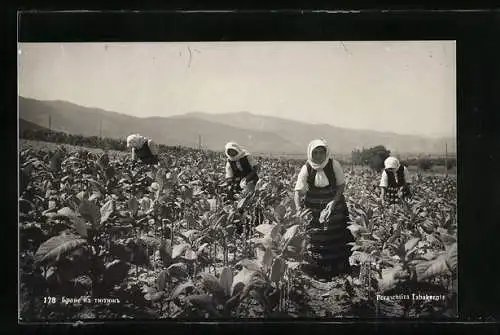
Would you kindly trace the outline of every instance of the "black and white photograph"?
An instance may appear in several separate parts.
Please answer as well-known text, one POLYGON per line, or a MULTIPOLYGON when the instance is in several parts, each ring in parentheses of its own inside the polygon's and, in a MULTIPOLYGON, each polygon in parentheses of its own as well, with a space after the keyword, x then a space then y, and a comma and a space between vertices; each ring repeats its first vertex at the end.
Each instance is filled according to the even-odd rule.
POLYGON ((456 42, 452 40, 402 41, 131 42, 18 43, 19 321, 44 322, 111 320, 206 320, 334 318, 371 319, 454 319, 458 317, 457 228, 456 42))

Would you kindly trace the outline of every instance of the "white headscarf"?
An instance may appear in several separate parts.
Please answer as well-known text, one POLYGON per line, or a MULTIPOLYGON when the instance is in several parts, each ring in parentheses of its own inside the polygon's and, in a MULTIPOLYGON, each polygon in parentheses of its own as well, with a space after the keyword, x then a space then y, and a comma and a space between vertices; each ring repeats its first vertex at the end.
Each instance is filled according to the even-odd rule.
POLYGON ((308 146, 307 156, 308 158, 308 162, 314 170, 322 170, 326 165, 331 157, 330 156, 330 150, 326 141, 327 140, 321 139, 317 139, 312 141, 311 141, 308 146), (321 163, 320 164, 316 163, 312 160, 312 153, 315 148, 323 146, 326 150, 325 160, 321 163))
POLYGON ((398 159, 394 157, 389 157, 384 161, 384 165, 385 169, 394 168, 392 169, 397 169, 400 167, 400 163, 398 159))
POLYGON ((149 140, 145 137, 137 133, 138 134, 132 134, 127 137, 127 147, 130 148, 130 147, 139 148, 146 142, 149 140))
POLYGON ((322 139, 317 139, 310 142, 308 146, 307 156, 308 158, 307 160, 313 169, 317 171, 314 184, 318 187, 324 187, 329 185, 328 178, 323 170, 326 165, 331 157, 331 153, 326 140, 322 139), (325 159, 321 164, 315 163, 312 159, 312 153, 314 149, 321 146, 326 148, 326 152, 325 159))
POLYGON ((249 152, 242 148, 235 142, 228 142, 225 146, 225 153, 228 159, 232 161, 236 161, 240 159, 249 155, 249 152), (237 153, 237 155, 233 156, 228 155, 228 150, 231 149, 232 149, 236 151, 237 153))

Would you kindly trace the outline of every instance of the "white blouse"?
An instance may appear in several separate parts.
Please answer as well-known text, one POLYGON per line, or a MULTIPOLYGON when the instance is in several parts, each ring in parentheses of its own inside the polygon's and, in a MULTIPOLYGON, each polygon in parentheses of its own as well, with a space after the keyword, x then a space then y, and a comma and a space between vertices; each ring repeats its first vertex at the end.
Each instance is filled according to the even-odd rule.
MULTIPOLYGON (((306 192, 308 189, 308 182, 307 184, 308 173, 307 166, 304 164, 301 169, 297 178, 295 187, 295 191, 306 192)), ((332 159, 333 170, 335 174, 336 184, 337 186, 341 185, 345 183, 345 178, 342 167, 339 162, 334 159, 332 159)), ((314 183, 315 187, 325 187, 329 185, 328 178, 323 170, 317 170, 314 183)))
MULTIPOLYGON (((226 179, 231 178, 233 178, 233 174, 234 175, 230 164, 229 161, 227 161, 226 166, 226 179)), ((253 158, 252 156, 246 156, 250 165, 252 168, 256 166, 257 164, 257 163, 253 158)), ((239 161, 236 161, 236 165, 239 170, 243 171, 243 169, 239 161)))

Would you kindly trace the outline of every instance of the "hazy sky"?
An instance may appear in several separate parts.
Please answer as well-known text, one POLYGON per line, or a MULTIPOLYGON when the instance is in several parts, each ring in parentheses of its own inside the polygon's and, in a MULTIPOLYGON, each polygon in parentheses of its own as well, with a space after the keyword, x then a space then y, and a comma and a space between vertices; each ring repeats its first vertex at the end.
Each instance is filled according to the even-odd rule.
POLYGON ((22 96, 45 100, 65 100, 78 104, 142 117, 151 116, 167 116, 195 111, 218 113, 245 111, 315 123, 328 123, 336 126, 435 136, 456 136, 456 61, 454 41, 399 42, 317 42, 131 43, 75 43, 19 44, 19 92, 22 96))

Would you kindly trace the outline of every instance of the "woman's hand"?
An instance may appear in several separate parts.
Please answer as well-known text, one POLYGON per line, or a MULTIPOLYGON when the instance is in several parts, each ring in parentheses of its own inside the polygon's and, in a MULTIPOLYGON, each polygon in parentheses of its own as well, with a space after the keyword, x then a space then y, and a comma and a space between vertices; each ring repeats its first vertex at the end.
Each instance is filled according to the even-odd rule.
POLYGON ((321 224, 322 223, 329 221, 330 218, 333 213, 333 212, 335 205, 335 200, 331 200, 327 205, 321 212, 319 220, 321 224))
POLYGON ((295 214, 296 216, 300 216, 301 213, 303 209, 301 207, 297 207, 296 210, 295 214))
POLYGON ((330 213, 332 213, 334 209, 336 204, 336 200, 335 199, 331 201, 327 204, 327 206, 326 207, 330 213))

